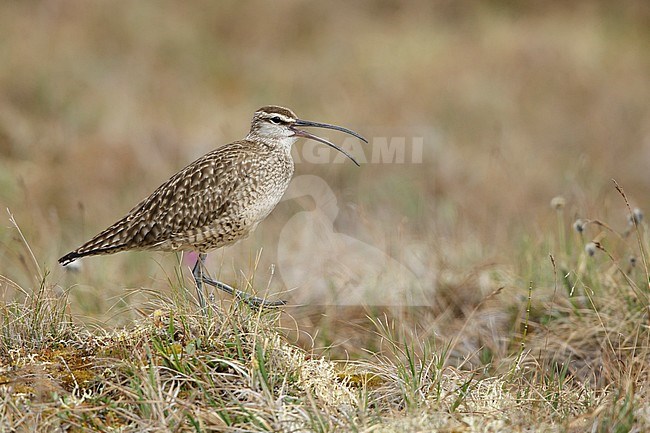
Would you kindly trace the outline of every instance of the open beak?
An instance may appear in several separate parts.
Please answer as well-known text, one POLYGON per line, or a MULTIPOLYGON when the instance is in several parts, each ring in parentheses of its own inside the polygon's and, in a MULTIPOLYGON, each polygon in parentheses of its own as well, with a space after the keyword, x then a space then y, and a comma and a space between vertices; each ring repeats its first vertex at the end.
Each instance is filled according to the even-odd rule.
POLYGON ((296 129, 296 127, 316 127, 337 130, 353 136, 361 140, 366 143, 369 143, 365 138, 355 132, 343 127, 322 123, 309 121, 298 119, 291 127, 292 130, 295 136, 303 137, 317 141, 327 145, 344 154, 358 166, 360 165, 350 154, 343 149, 327 140, 300 129, 296 129))

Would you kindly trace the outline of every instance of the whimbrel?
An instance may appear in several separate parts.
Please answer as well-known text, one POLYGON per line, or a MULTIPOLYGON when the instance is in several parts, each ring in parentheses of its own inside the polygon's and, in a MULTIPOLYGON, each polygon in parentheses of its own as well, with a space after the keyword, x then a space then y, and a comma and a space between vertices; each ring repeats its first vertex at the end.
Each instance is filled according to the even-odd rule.
POLYGON ((127 250, 197 251, 199 255, 192 271, 196 284, 199 303, 204 308, 203 283, 213 286, 256 306, 271 306, 284 305, 283 301, 272 302, 253 296, 210 278, 204 270, 204 264, 208 251, 232 244, 247 237, 278 203, 288 186, 295 169, 290 147, 301 137, 321 142, 343 153, 358 166, 357 161, 346 151, 329 141, 298 128, 305 127, 327 128, 347 133, 367 143, 365 138, 349 129, 324 123, 301 120, 289 109, 277 106, 265 106, 256 111, 252 119, 250 132, 244 139, 221 146, 198 159, 171 177, 121 219, 73 251, 60 258, 59 262, 64 266, 81 257, 115 253, 127 250))

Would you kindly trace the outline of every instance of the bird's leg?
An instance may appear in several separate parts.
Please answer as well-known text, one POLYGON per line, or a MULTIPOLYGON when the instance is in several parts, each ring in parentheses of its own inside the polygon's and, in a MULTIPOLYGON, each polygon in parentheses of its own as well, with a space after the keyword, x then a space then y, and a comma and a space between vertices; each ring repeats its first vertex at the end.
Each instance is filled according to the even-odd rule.
POLYGON ((234 288, 224 283, 214 280, 207 275, 207 270, 204 269, 205 261, 207 254, 201 252, 192 272, 196 282, 199 295, 199 301, 202 302, 202 308, 205 302, 202 291, 202 285, 204 283, 219 289, 245 302, 253 307, 275 307, 284 305, 287 303, 283 300, 273 301, 269 301, 249 294, 243 291, 234 288))
POLYGON ((203 278, 203 282, 219 289, 245 302, 253 307, 276 307, 286 305, 286 301, 282 300, 274 301, 269 301, 265 299, 257 297, 240 290, 234 288, 224 283, 212 279, 205 276, 203 278))
POLYGON ((204 264, 207 254, 203 253, 200 253, 197 258, 196 262, 192 270, 192 274, 196 283, 197 297, 200 306, 203 310, 206 306, 205 298, 203 292, 203 272, 204 264))

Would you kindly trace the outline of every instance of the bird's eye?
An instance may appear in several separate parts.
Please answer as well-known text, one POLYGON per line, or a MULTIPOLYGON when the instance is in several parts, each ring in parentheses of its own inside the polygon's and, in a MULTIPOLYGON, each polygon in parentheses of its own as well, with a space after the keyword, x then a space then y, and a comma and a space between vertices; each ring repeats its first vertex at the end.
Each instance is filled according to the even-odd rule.
POLYGON ((277 125, 282 123, 282 119, 280 117, 276 116, 271 118, 270 117, 270 122, 277 125))

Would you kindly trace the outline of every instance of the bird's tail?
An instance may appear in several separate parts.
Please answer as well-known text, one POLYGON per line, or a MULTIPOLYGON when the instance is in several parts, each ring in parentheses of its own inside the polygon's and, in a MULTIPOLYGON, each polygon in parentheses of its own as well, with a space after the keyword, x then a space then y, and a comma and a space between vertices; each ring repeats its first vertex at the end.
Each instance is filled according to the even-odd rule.
POLYGON ((116 253, 127 249, 125 245, 120 245, 118 246, 113 246, 101 248, 97 248, 86 250, 82 250, 83 246, 78 249, 67 254, 58 259, 58 261, 63 267, 71 263, 80 258, 88 256, 97 255, 103 255, 116 253))
POLYGON ((69 253, 58 259, 58 262, 63 266, 65 266, 73 262, 78 258, 82 257, 83 256, 75 251, 73 251, 69 253))
POLYGON ((124 232, 129 228, 125 221, 120 221, 95 236, 87 242, 57 260, 63 266, 67 265, 79 258, 94 255, 102 255, 115 253, 126 250, 128 248, 124 240, 125 238, 124 232))

